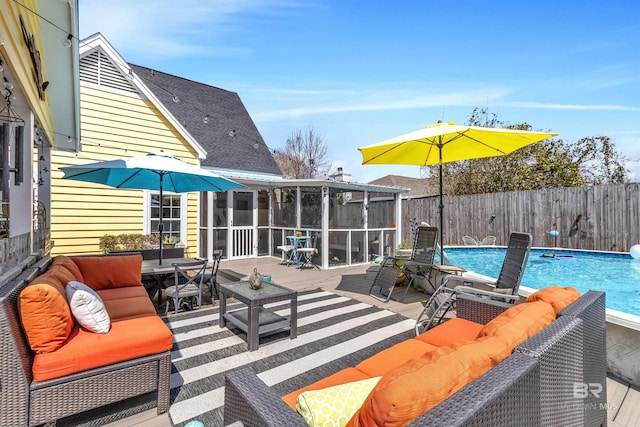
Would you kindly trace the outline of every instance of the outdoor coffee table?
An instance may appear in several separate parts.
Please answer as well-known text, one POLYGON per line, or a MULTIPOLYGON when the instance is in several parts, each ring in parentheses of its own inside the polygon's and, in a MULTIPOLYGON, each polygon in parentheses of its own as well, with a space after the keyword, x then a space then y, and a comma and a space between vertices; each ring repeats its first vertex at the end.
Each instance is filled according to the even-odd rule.
POLYGON ((255 290, 251 289, 246 281, 223 283, 218 284, 220 300, 220 317, 219 324, 221 328, 226 326, 227 321, 232 323, 246 333, 249 351, 258 350, 260 336, 288 330, 291 339, 297 338, 297 292, 276 284, 263 281, 261 289, 255 290), (281 316, 263 306, 271 302, 290 300, 290 316, 281 316), (232 297, 245 304, 247 307, 227 312, 226 305, 227 299, 232 297))

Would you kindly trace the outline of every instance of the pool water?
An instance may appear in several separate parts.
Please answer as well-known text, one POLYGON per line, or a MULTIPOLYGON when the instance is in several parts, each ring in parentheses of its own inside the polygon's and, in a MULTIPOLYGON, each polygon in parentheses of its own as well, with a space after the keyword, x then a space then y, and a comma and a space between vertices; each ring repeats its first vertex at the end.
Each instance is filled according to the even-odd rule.
MULTIPOLYGON (((634 259, 629 254, 617 253, 559 250, 558 249, 532 249, 521 285, 539 290, 549 286, 573 286, 582 294, 590 290, 606 291, 606 304, 608 308, 640 316, 640 259, 634 259), (561 255, 555 258, 541 256, 545 254, 561 255)), ((447 248, 446 252, 451 264, 459 266, 473 272, 496 278, 499 274, 506 250, 500 247, 460 248, 447 248)))

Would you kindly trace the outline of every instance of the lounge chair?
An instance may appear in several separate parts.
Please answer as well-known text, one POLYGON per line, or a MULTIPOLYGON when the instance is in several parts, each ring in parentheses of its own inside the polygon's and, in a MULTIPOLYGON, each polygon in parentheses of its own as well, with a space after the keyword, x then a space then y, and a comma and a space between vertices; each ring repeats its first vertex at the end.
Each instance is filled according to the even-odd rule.
POLYGON ((526 266, 532 243, 532 236, 527 233, 511 233, 509 243, 498 279, 494 281, 483 280, 463 275, 448 275, 444 277, 441 285, 426 303, 424 308, 417 319, 415 329, 417 335, 441 323, 447 313, 455 308, 457 295, 462 294, 474 295, 480 297, 489 298, 511 304, 515 303, 519 298, 518 291, 526 266), (486 289, 478 289, 473 285, 481 285, 486 289), (462 285, 454 286, 454 284, 462 281, 462 285))
POLYGON ((392 297, 392 293, 403 271, 401 268, 396 267, 396 259, 391 257, 387 257, 382 262, 369 290, 369 295, 381 301, 388 302, 392 297), (378 288, 379 294, 374 293, 374 288, 378 288))
POLYGON ((433 227, 421 225, 417 230, 412 254, 410 259, 405 261, 403 270, 409 279, 409 283, 405 292, 405 296, 410 286, 415 286, 414 282, 417 277, 424 278, 432 287, 431 291, 435 290, 431 278, 431 274, 438 243, 438 231, 437 227, 433 227))
MULTIPOLYGON (((388 265, 399 266, 400 272, 405 274, 409 281, 402 296, 398 301, 402 301, 406 295, 409 289, 414 283, 416 277, 423 277, 431 284, 431 270, 434 263, 438 233, 438 229, 435 227, 420 225, 417 230, 411 255, 408 260, 401 259, 393 257, 386 257, 385 260, 388 265)), ((386 301, 393 299, 391 295, 393 286, 388 293, 386 301)), ((375 280, 370 290, 371 296, 371 290, 375 285, 375 280)))

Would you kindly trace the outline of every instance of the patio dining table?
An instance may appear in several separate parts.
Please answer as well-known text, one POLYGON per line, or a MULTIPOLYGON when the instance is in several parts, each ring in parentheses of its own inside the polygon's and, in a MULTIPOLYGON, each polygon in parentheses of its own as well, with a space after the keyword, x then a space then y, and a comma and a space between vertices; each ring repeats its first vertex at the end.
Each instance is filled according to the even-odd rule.
POLYGON ((155 280, 150 289, 148 289, 149 295, 152 300, 157 292, 158 296, 158 306, 160 306, 162 299, 162 291, 165 287, 165 282, 174 275, 175 269, 172 264, 175 263, 184 263, 196 261, 198 260, 194 258, 179 257, 181 258, 171 258, 163 259, 163 263, 159 265, 159 259, 142 260, 141 275, 143 280, 147 278, 155 280))
POLYGON ((308 248, 308 243, 312 236, 306 235, 299 236, 295 235, 289 235, 285 238, 287 238, 292 248, 289 258, 289 263, 295 263, 297 268, 300 268, 302 257, 300 253, 298 253, 298 249, 304 248, 308 248))

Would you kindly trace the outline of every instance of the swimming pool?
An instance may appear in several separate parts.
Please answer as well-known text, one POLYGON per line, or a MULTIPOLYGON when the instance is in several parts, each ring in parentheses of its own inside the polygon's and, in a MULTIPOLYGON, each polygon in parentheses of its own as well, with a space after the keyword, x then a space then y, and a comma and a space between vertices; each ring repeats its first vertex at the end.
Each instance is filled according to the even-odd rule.
MULTIPOLYGON (((549 286, 572 286, 584 293, 589 290, 600 290, 606 292, 606 303, 608 308, 635 315, 640 317, 640 259, 634 259, 628 254, 620 253, 577 251, 542 248, 531 249, 527 266, 521 285, 539 290, 549 286), (549 252, 563 256, 560 258, 542 257, 549 252)), ((504 247, 480 247, 476 248, 460 247, 446 248, 446 253, 451 263, 477 273, 496 278, 499 274, 506 250, 504 247)))

